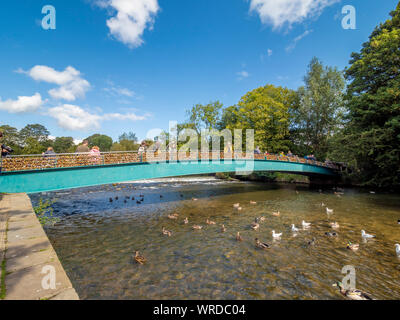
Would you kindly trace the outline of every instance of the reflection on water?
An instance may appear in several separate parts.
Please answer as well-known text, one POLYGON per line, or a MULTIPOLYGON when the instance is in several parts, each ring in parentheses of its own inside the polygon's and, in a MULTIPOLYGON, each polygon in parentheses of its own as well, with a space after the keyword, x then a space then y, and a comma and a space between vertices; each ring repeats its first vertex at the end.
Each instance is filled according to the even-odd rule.
POLYGON ((53 227, 47 228, 47 233, 74 287, 82 299, 342 299, 341 295, 331 285, 342 278, 341 270, 346 264, 355 266, 357 274, 357 287, 371 293, 376 299, 400 299, 400 259, 396 257, 394 245, 400 242, 400 226, 396 223, 400 216, 400 197, 396 195, 371 194, 348 189, 341 198, 334 195, 332 189, 321 192, 303 187, 270 185, 254 183, 231 182, 194 178, 188 179, 174 179, 80 189, 68 191, 31 195, 34 205, 41 197, 55 200, 55 213, 61 220, 53 227), (138 250, 148 259, 145 265, 135 264, 132 259, 134 250, 138 250), (336 221, 340 224, 337 238, 328 238, 324 233, 332 230, 329 223, 336 221), (255 217, 266 216, 257 232, 249 227, 255 217), (266 251, 255 248, 254 237, 273 246, 266 251), (376 239, 364 243, 361 238, 361 229, 376 235, 376 239), (357 253, 346 249, 347 241, 361 244, 357 253), (272 240, 271 230, 283 233, 282 240, 272 240), (313 223, 309 231, 301 229, 301 220, 313 223), (324 203, 335 212, 329 217, 320 203, 324 203), (173 232, 171 237, 162 236, 162 226, 173 232), (195 231, 190 228, 194 224, 204 225, 203 231, 195 231), (179 213, 179 220, 173 221, 166 217, 173 213, 179 213), (296 237, 291 231, 292 222, 300 229, 296 237), (236 242, 235 237, 238 230, 243 237, 244 242, 236 242), (234 210, 233 203, 241 203, 242 211, 234 210), (313 237, 317 238, 315 246, 306 245, 313 237), (205 222, 207 218, 218 223, 208 226, 205 222), (139 195, 144 195, 144 201, 138 205, 139 195), (280 211, 280 217, 272 216, 273 211, 280 211), (227 232, 221 233, 221 224, 225 225, 227 232), (188 226, 183 223, 185 216, 190 220, 188 226), (250 200, 258 202, 250 205, 250 200))

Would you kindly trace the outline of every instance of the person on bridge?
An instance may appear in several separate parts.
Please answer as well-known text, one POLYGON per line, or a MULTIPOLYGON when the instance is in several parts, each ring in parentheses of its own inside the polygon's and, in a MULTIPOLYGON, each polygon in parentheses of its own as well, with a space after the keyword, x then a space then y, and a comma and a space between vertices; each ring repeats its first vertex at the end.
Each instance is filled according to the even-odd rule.
POLYGON ((100 164, 101 157, 100 148, 97 146, 93 146, 91 150, 90 151, 90 157, 93 164, 100 164))
POLYGON ((84 140, 82 144, 77 147, 76 152, 77 153, 89 153, 90 151, 89 147, 88 146, 88 141, 86 140, 84 140))
POLYGON ((261 154, 261 152, 259 147, 258 145, 254 151, 254 154, 258 154, 257 155, 261 154))
POLYGON ((56 154, 53 148, 54 147, 48 147, 47 151, 41 154, 44 155, 46 157, 53 158, 54 158, 54 157, 56 154))

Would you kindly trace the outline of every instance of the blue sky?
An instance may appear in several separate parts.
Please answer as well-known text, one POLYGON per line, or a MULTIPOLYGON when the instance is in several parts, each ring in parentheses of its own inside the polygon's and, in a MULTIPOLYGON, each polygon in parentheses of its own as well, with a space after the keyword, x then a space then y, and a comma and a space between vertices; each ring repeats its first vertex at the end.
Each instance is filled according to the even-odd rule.
POLYGON ((295 89, 301 86, 307 65, 313 56, 318 56, 325 64, 344 69, 348 64, 351 52, 359 50, 377 24, 385 21, 397 4, 398 0, 353 0, 93 0, 18 0, 14 1, 1 1, 0 20, 0 103, 1 123, 21 128, 29 123, 40 123, 46 126, 53 136, 70 136, 81 139, 99 131, 116 139, 122 132, 133 131, 141 138, 152 128, 167 129, 169 120, 184 121, 186 110, 195 104, 219 100, 226 106, 234 105, 248 91, 270 83, 295 89), (44 16, 41 12, 44 5, 52 5, 56 10, 56 30, 43 30, 41 23, 44 16), (356 10, 356 30, 342 29, 342 7, 352 4, 356 10))

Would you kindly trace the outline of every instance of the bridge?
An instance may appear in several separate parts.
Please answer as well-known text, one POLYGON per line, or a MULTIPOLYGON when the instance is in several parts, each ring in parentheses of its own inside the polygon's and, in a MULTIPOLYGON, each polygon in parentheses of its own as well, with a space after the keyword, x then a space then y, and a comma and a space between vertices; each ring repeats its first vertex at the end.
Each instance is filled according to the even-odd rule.
POLYGON ((149 179, 205 174, 254 171, 263 172, 280 172, 304 175, 326 179, 338 177, 338 168, 334 165, 297 157, 283 157, 275 155, 258 155, 238 153, 228 155, 217 152, 193 154, 180 152, 172 156, 168 153, 158 153, 154 154, 131 152, 110 152, 96 155, 92 154, 64 154, 17 156, 8 157, 1 160, 0 186, 0 193, 34 193, 93 186, 149 179))

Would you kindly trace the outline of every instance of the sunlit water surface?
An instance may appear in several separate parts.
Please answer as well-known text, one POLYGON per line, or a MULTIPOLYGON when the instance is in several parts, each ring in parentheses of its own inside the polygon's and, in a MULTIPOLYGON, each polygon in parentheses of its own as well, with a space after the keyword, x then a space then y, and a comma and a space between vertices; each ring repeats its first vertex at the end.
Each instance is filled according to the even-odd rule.
POLYGON ((400 196, 347 189, 341 197, 336 196, 331 189, 316 190, 298 186, 222 181, 211 178, 187 178, 183 179, 170 179, 96 187, 31 195, 34 206, 40 198, 54 200, 53 208, 60 221, 46 231, 72 283, 81 299, 342 299, 342 295, 331 285, 344 277, 340 270, 346 265, 353 265, 356 269, 357 287, 370 293, 376 299, 400 299, 400 260, 395 253, 395 243, 400 243, 400 196), (295 237, 290 229, 292 222, 299 228, 303 219, 313 224, 309 230, 301 230, 295 237), (138 250, 148 259, 145 265, 136 264, 132 258, 134 250, 138 250), (328 223, 336 221, 340 224, 337 238, 329 238, 324 233, 333 231, 328 223), (254 247, 255 236, 273 247, 266 251, 254 247), (377 239, 363 243, 360 233, 361 229, 376 235, 377 239), (255 217, 266 216, 257 232, 249 227, 255 217), (345 249, 348 241, 361 244, 358 253, 345 249), (283 232, 282 240, 272 241, 271 231, 283 232), (170 237, 163 236, 161 232, 163 225, 174 234, 170 237), (329 217, 320 203, 324 203, 335 212, 329 217), (239 230, 245 240, 238 243, 234 237, 239 230), (169 220, 167 215, 178 212, 178 221, 169 220), (240 202, 243 211, 235 211, 232 204, 240 202), (200 231, 191 230, 194 223, 205 227, 200 231), (314 237, 318 240, 313 247, 306 243, 314 237), (215 221, 217 225, 205 225, 206 218, 215 221), (144 203, 137 204, 140 195, 144 195, 144 203), (280 211, 281 217, 272 216, 273 211, 280 211), (226 226, 227 232, 221 233, 221 223, 226 226), (183 223, 185 216, 190 220, 188 226, 183 223))

